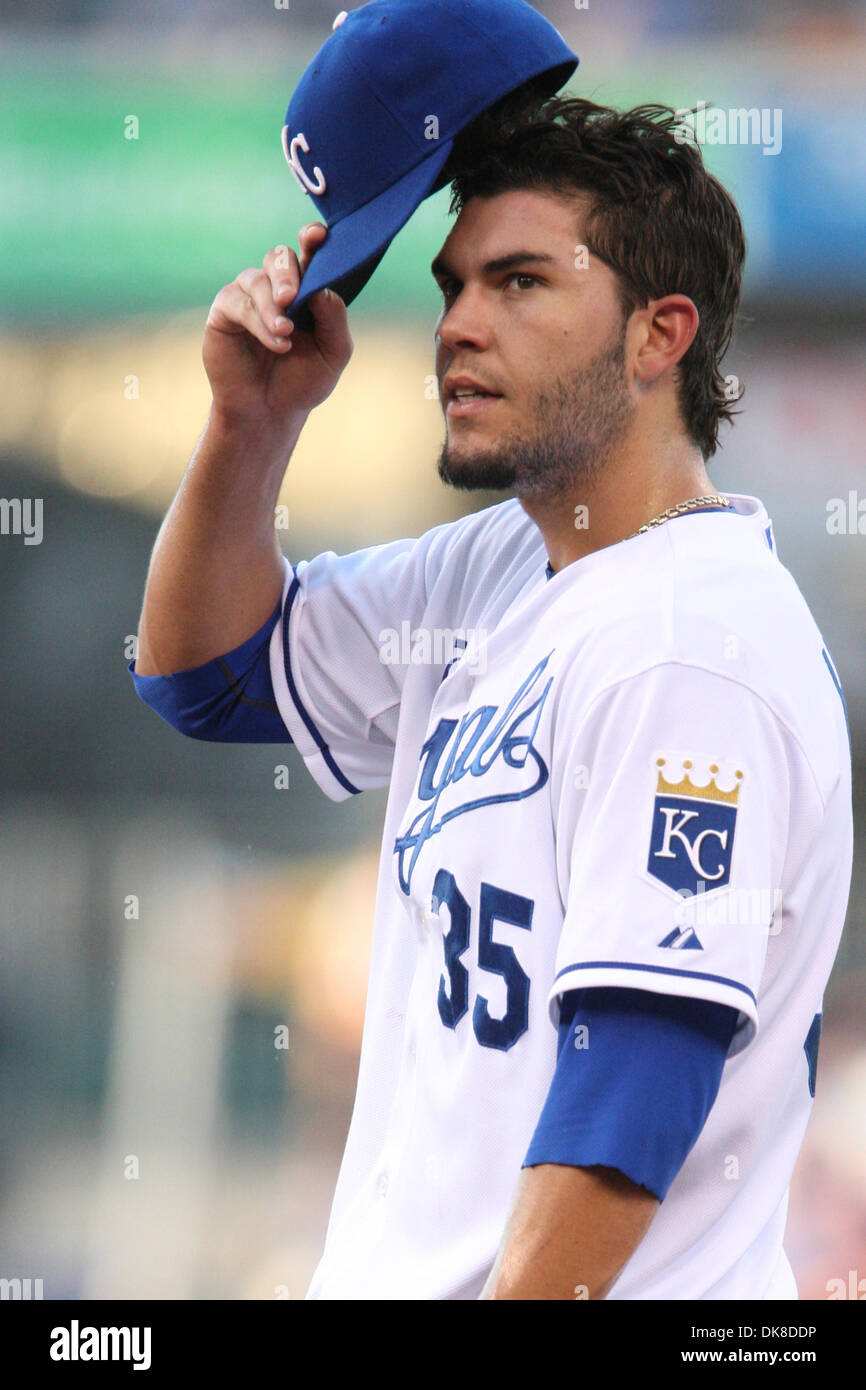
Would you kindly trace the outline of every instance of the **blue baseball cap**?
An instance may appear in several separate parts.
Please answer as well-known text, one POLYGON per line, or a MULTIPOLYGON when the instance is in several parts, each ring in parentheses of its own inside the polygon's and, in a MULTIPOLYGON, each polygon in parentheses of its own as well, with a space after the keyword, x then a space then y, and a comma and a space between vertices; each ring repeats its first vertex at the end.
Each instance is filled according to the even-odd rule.
POLYGON ((282 133, 283 150, 291 171, 329 229, 327 238, 315 254, 294 301, 285 311, 301 328, 312 326, 307 300, 322 288, 331 287, 349 304, 366 284, 392 240, 423 200, 450 181, 443 171, 458 133, 490 106, 531 79, 537 79, 539 92, 556 93, 574 72, 579 61, 550 22, 523 0, 371 0, 357 9, 337 15, 332 32, 303 75, 290 101, 282 133))

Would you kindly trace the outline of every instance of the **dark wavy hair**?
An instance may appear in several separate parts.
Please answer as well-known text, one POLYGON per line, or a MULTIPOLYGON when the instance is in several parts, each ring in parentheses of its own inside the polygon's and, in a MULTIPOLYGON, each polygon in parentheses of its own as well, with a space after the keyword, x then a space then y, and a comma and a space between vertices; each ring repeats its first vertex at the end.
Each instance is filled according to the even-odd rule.
POLYGON ((704 165, 700 151, 672 107, 651 104, 621 112, 580 98, 544 97, 530 85, 493 106, 459 134, 444 173, 452 185, 451 213, 458 213, 472 197, 491 197, 508 191, 528 189, 587 199, 589 209, 581 242, 617 275, 624 315, 671 292, 685 294, 696 304, 700 323, 694 340, 678 365, 680 408, 686 431, 706 459, 716 452, 721 419, 733 424, 735 397, 728 396, 719 366, 730 344, 737 313, 746 248, 742 223, 733 199, 704 165))

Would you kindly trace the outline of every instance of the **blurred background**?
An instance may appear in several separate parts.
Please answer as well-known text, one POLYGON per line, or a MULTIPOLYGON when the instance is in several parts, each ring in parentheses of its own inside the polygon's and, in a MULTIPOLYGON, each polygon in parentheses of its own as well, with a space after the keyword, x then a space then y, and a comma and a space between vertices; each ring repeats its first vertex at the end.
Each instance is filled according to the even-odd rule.
MULTIPOLYGON (((0 539, 2 685, 0 845, 0 1277, 42 1278, 45 1298, 302 1298, 320 1251, 354 1091, 384 794, 332 804, 314 786, 293 747, 214 746, 183 739, 137 700, 127 671, 151 545, 205 420, 210 398, 199 352, 207 309, 218 290, 313 216, 284 163, 279 135, 294 82, 329 33, 339 5, 318 0, 64 0, 0 1, 0 496, 42 506, 41 543, 7 525, 0 539)), ((803 1298, 827 1298, 828 1281, 866 1279, 866 1055, 863 837, 866 706, 866 258, 866 8, 843 0, 707 5, 697 0, 547 0, 539 5, 582 58, 569 90, 615 106, 647 101, 780 110, 782 148, 707 143, 704 155, 740 203, 751 248, 742 326, 725 368, 745 384, 744 412, 709 469, 718 488, 760 496, 774 520, 778 551, 805 595, 842 676, 854 749, 857 858, 847 930, 827 996, 815 1107, 792 1190, 788 1246, 803 1298)), ((284 549, 295 560, 416 534, 493 499, 449 496, 435 478, 441 415, 428 387, 437 296, 428 266, 449 228, 446 191, 422 206, 352 310, 356 354, 336 394, 311 420, 286 479, 284 549)))

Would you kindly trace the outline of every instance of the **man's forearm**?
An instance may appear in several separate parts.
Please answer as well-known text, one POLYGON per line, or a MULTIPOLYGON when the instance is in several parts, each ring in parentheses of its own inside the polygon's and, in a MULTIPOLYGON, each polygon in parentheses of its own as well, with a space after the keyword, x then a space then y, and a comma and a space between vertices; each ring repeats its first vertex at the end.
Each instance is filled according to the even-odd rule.
POLYGON ((481 1299, 546 1300, 602 1299, 647 1232, 660 1202, 650 1193, 629 1181, 615 1169, 599 1167, 583 1168, 546 1164, 522 1169, 518 1192, 497 1262, 482 1293, 481 1299))
POLYGON ((298 414, 276 431, 272 423, 232 422, 212 412, 157 539, 149 571, 140 624, 136 669, 140 675, 164 674, 201 665, 240 645, 265 622, 279 599, 283 576, 281 553, 275 530, 275 508, 286 467, 307 416, 298 414))

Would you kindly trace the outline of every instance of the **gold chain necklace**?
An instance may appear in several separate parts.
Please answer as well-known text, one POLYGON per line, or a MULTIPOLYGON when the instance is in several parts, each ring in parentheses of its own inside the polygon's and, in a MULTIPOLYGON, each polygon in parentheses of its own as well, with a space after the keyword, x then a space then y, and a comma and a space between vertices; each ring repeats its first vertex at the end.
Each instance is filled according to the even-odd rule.
POLYGON ((713 494, 689 499, 669 508, 640 527, 626 539, 630 539, 651 529, 674 517, 699 508, 710 506, 719 506, 727 508, 733 508, 733 503, 727 498, 718 494, 713 494))

